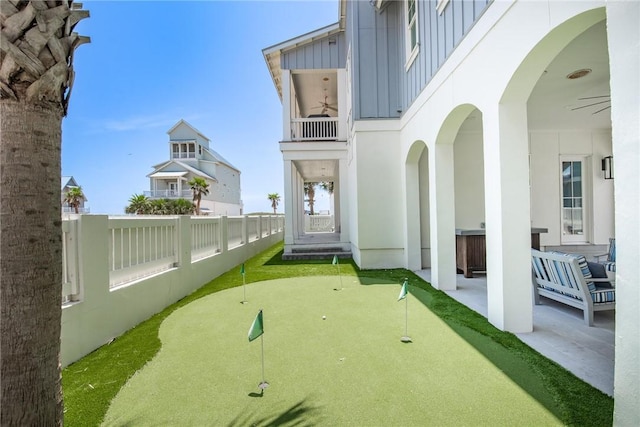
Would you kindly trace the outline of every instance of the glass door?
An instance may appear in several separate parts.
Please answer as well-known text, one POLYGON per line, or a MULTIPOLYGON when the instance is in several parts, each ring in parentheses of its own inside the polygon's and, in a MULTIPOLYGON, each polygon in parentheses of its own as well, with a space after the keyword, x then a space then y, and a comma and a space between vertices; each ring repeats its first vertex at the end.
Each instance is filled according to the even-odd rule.
POLYGON ((562 244, 587 243, 587 237, 586 233, 587 227, 586 221, 587 217, 585 209, 586 205, 585 200, 585 163, 584 159, 561 159, 561 181, 562 185, 561 198, 562 244))

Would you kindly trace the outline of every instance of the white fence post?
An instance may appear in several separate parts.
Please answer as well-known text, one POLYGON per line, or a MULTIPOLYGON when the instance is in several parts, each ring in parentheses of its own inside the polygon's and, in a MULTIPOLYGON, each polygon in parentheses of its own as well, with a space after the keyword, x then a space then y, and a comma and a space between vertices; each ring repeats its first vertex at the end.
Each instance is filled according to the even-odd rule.
POLYGON ((229 248, 228 236, 229 232, 228 227, 228 217, 226 216, 222 216, 221 218, 220 216, 221 224, 220 222, 221 228, 221 243, 222 247, 221 252, 224 253, 228 252, 229 248))
POLYGON ((182 215, 178 217, 178 223, 176 229, 176 240, 179 244, 178 249, 178 266, 182 268, 189 268, 191 263, 192 240, 191 225, 191 217, 186 215, 182 215))

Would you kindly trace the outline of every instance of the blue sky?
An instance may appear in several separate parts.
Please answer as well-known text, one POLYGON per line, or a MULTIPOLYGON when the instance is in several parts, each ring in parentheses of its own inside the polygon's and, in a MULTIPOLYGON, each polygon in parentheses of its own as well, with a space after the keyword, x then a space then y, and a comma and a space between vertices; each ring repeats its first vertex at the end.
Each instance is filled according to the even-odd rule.
MULTIPOLYGON (((182 118, 211 139, 211 146, 241 171, 242 197, 246 213, 271 210, 267 194, 277 192, 283 197, 283 163, 277 142, 282 138, 281 105, 262 54, 262 49, 336 22, 338 18, 338 0, 255 1, 99 1, 83 1, 92 16, 77 24, 76 33, 91 37, 92 42, 76 49, 74 61, 76 76, 67 117, 63 121, 62 150, 62 174, 73 176, 86 193, 92 213, 122 214, 130 196, 150 189, 148 175, 152 165, 168 160, 169 154, 167 131, 182 118)), ((321 193, 315 209, 328 209, 328 199, 321 193)))

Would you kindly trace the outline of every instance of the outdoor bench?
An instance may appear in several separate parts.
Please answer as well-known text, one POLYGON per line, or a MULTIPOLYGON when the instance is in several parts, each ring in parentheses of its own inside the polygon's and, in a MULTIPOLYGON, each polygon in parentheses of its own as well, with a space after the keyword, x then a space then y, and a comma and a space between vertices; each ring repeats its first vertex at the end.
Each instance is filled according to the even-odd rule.
POLYGON ((532 273, 535 303, 540 305, 540 295, 584 311, 584 320, 589 326, 593 326, 594 311, 615 310, 615 287, 603 289, 596 287, 596 283, 609 282, 609 279, 597 279, 592 277, 585 258, 581 255, 568 254, 551 252, 541 252, 532 248, 532 273))

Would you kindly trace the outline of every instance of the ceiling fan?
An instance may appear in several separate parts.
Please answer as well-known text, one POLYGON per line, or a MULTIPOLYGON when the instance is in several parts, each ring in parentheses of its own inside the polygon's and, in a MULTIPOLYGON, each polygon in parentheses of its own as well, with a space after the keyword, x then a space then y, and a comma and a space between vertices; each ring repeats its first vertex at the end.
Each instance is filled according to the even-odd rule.
POLYGON ((605 95, 601 96, 597 96, 578 98, 579 101, 586 101, 591 103, 570 109, 573 111, 594 106, 599 105, 604 108, 596 107, 597 108, 601 108, 591 114, 594 115, 611 108, 610 101, 610 95, 605 95), (602 105, 607 104, 609 105, 602 105))
POLYGON ((329 104, 327 101, 327 95, 325 95, 324 98, 324 102, 322 101, 317 101, 322 105, 320 106, 311 107, 311 109, 317 109, 322 108, 321 113, 321 114, 325 114, 329 110, 335 111, 336 112, 338 111, 335 105, 336 104, 329 104))

